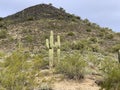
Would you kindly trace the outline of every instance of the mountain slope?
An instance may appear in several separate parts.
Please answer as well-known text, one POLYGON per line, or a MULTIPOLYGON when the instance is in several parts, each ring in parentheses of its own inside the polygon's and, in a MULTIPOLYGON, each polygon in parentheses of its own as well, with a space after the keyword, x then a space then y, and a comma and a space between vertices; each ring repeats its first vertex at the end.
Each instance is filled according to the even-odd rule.
POLYGON ((11 15, 4 18, 7 20, 13 20, 15 23, 15 21, 18 22, 30 20, 36 20, 45 18, 52 19, 62 19, 67 20, 71 19, 71 15, 65 12, 66 11, 62 8, 59 9, 54 7, 50 4, 49 5, 45 4, 38 4, 40 5, 33 6, 25 9, 13 15, 11 15))
POLYGON ((60 33, 62 45, 61 49, 64 50, 79 50, 84 49, 96 51, 102 51, 100 50, 114 52, 120 49, 120 34, 118 33, 114 33, 111 29, 107 28, 102 28, 98 25, 94 23, 92 23, 88 20, 86 19, 84 20, 80 19, 80 17, 66 13, 64 9, 60 8, 61 9, 56 8, 51 5, 44 4, 40 4, 40 5, 33 6, 25 9, 24 10, 17 13, 4 18, 4 19, 0 21, 0 48, 3 50, 13 50, 17 47, 18 43, 18 42, 22 42, 24 47, 29 48, 31 51, 36 50, 39 52, 40 52, 46 48, 45 45, 45 39, 48 38, 49 38, 49 33, 52 29, 54 31, 55 35, 60 33))

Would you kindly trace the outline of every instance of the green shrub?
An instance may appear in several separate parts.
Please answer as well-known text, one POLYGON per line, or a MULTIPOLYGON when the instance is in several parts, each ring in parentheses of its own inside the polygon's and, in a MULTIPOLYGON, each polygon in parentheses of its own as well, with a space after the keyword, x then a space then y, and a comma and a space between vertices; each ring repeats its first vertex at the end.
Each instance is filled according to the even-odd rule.
POLYGON ((98 36, 100 37, 104 37, 105 36, 105 32, 103 32, 101 31, 98 36))
POLYGON ((47 68, 49 64, 48 60, 44 60, 42 56, 38 55, 36 55, 35 57, 34 55, 33 64, 33 69, 38 70, 42 69, 47 68))
POLYGON ((84 60, 83 56, 82 56, 78 54, 72 54, 67 56, 62 60, 60 62, 56 67, 57 72, 60 73, 61 73, 67 76, 68 78, 73 79, 82 79, 84 76, 85 69, 84 71, 86 64, 86 62, 84 60))
POLYGON ((32 21, 36 18, 33 17, 30 17, 30 15, 27 19, 28 21, 32 21))
POLYGON ((62 51, 66 51, 70 50, 71 43, 67 42, 64 42, 62 45, 61 49, 62 51))
POLYGON ((73 32, 68 32, 67 35, 70 36, 75 36, 75 33, 73 32))
POLYGON ((81 20, 81 17, 80 16, 76 16, 76 19, 81 20))
POLYGON ((32 76, 28 75, 28 74, 30 70, 30 65, 27 61, 28 59, 28 55, 26 56, 27 55, 19 51, 17 51, 15 52, 4 60, 2 67, 1 66, 2 70, 0 72, 0 90, 2 89, 5 90, 31 90, 31 89, 33 90, 34 86, 33 87, 34 83, 34 77, 30 78, 32 76))
POLYGON ((93 44, 94 43, 98 42, 98 39, 95 37, 91 37, 90 39, 89 37, 89 42, 90 40, 93 44))
POLYGON ((111 47, 113 48, 109 49, 113 52, 118 52, 119 49, 120 51, 120 44, 117 44, 111 47))
POLYGON ((84 51, 82 50, 88 49, 89 43, 89 41, 85 40, 80 40, 82 41, 77 41, 73 43, 72 43, 70 47, 71 47, 71 49, 75 50, 79 50, 84 51))
POLYGON ((113 39, 114 35, 113 37, 113 34, 108 34, 104 37, 107 39, 113 39))
POLYGON ((88 32, 90 32, 93 31, 89 28, 85 30, 88 32))
POLYGON ((33 40, 34 39, 32 35, 26 35, 24 39, 28 42, 31 43, 33 40))
POLYGON ((116 35, 120 37, 120 32, 117 32, 116 35))
POLYGON ((2 19, 4 18, 0 17, 0 21, 4 20, 2 19))
POLYGON ((2 38, 2 39, 7 37, 7 31, 5 30, 1 30, 0 33, 0 38, 2 38))
POLYGON ((100 47, 99 44, 91 44, 90 47, 91 51, 95 52, 99 52, 100 51, 100 47))
POLYGON ((101 83, 101 88, 107 90, 120 90, 120 72, 119 68, 120 70, 120 66, 118 62, 114 60, 112 60, 112 59, 107 57, 107 59, 106 57, 102 64, 102 69, 101 70, 103 71, 104 77, 104 81, 102 85, 101 83))
POLYGON ((75 42, 77 43, 73 43, 71 46, 72 49, 75 50, 83 50, 85 47, 84 43, 80 42, 75 42))
POLYGON ((64 8, 60 7, 59 10, 65 12, 64 8))
POLYGON ((5 53, 0 51, 0 58, 4 57, 5 55, 5 53))

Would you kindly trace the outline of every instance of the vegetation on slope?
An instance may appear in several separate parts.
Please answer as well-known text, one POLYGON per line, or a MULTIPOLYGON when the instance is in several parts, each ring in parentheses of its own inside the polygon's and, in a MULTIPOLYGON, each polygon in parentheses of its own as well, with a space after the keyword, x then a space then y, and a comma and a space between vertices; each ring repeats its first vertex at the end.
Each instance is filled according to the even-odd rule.
MULTIPOLYGON (((0 18, 0 50, 11 54, 9 55, 0 53, 1 60, 0 63, 0 90, 27 90, 34 89, 41 90, 52 89, 48 84, 55 80, 53 78, 47 81, 43 76, 49 76, 50 74, 48 69, 48 52, 45 43, 45 39, 49 39, 49 31, 54 30, 55 36, 60 35, 61 39, 61 60, 58 65, 55 65, 55 70, 54 74, 64 74, 66 78, 73 79, 77 80, 82 79, 87 75, 91 75, 94 73, 99 73, 103 75, 102 78, 104 79, 101 85, 101 87, 107 90, 116 90, 120 88, 119 81, 119 65, 117 60, 117 56, 116 52, 120 49, 120 33, 114 33, 111 29, 107 28, 103 28, 96 24, 91 22, 87 19, 83 20, 76 16, 65 12, 66 11, 62 8, 57 9, 51 5, 43 4, 31 7, 17 13, 4 18, 0 18), (19 45, 19 43, 22 43, 24 50, 22 51, 14 51, 19 45), (41 74, 41 71, 45 69, 48 70, 47 72, 41 74), (40 83, 38 79, 40 79, 40 83)), ((54 59, 57 60, 56 57, 55 55, 54 59)))

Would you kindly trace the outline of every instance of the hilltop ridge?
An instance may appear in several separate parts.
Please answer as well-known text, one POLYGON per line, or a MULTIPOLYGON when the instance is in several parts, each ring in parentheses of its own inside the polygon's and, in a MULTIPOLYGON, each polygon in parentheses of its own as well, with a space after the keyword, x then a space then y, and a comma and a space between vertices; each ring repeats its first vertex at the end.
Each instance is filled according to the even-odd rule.
POLYGON ((18 22, 30 20, 36 20, 45 18, 52 19, 59 19, 70 20, 71 18, 71 14, 67 13, 66 13, 64 9, 60 7, 61 8, 57 8, 53 6, 51 5, 53 4, 37 4, 39 5, 32 6, 27 8, 12 15, 5 17, 6 20, 12 20, 18 22))

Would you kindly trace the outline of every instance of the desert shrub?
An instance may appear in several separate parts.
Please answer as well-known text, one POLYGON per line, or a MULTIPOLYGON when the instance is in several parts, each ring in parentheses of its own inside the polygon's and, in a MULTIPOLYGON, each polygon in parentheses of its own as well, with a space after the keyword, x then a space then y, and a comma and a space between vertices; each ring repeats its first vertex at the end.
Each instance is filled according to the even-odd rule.
POLYGON ((111 49, 110 47, 110 51, 113 52, 118 52, 119 49, 120 51, 120 44, 117 44, 113 46, 112 47, 111 49))
POLYGON ((42 69, 47 68, 49 64, 48 60, 44 60, 42 56, 38 55, 36 55, 35 57, 34 55, 33 62, 33 69, 38 70, 42 69))
POLYGON ((82 56, 78 54, 70 54, 72 55, 68 55, 62 60, 60 62, 56 67, 56 71, 59 73, 61 73, 67 76, 68 78, 73 79, 82 79, 84 76, 84 69, 86 65, 86 63, 83 57, 84 56, 82 56))
POLYGON ((116 35, 119 36, 120 36, 120 32, 117 32, 116 35))
POLYGON ((83 50, 85 47, 84 43, 80 42, 75 42, 77 43, 73 43, 71 46, 72 49, 75 50, 83 50))
POLYGON ((89 22, 86 24, 89 26, 91 26, 91 23, 89 22))
POLYGON ((15 52, 4 60, 3 65, 1 68, 3 69, 0 72, 0 89, 5 90, 31 90, 31 89, 33 90, 34 81, 34 77, 30 78, 32 76, 28 75, 28 74, 30 70, 29 66, 30 67, 31 65, 27 62, 28 58, 29 57, 25 54, 19 51, 15 51, 15 52))
POLYGON ((6 38, 7 36, 7 31, 5 30, 1 30, 0 33, 0 38, 6 38))
POLYGON ((100 37, 104 37, 105 35, 105 33, 101 31, 98 36, 100 37))
POLYGON ((80 51, 87 49, 88 49, 89 41, 85 40, 80 40, 82 41, 77 41, 71 44, 71 49, 76 50, 82 50, 80 51))
POLYGON ((26 35, 24 39, 28 42, 31 43, 33 40, 34 39, 32 35, 26 35))
POLYGON ((46 83, 42 83, 39 87, 39 90, 53 90, 50 84, 46 83))
POLYGON ((80 16, 76 16, 76 19, 81 20, 81 17, 80 16))
POLYGON ((4 26, 1 22, 0 24, 0 28, 3 28, 4 26))
POLYGON ((90 32, 93 31, 89 28, 85 30, 88 32, 90 32))
POLYGON ((1 51, 0 54, 0 58, 4 57, 5 55, 5 53, 1 51))
POLYGON ((93 44, 94 43, 98 42, 98 39, 95 37, 91 37, 90 39, 89 37, 89 42, 90 40, 93 44))
POLYGON ((89 23, 89 20, 88 19, 84 19, 83 22, 85 23, 89 23))
POLYGON ((28 22, 29 21, 32 21, 36 18, 32 17, 28 16, 30 17, 27 17, 28 22))
POLYGON ((102 69, 104 77, 104 81, 101 85, 101 88, 107 90, 120 90, 120 69, 119 71, 120 67, 120 66, 118 62, 108 57, 107 56, 103 62, 102 61, 102 66, 101 71, 102 69))
POLYGON ((0 17, 0 21, 4 20, 2 19, 4 18, 0 17))
POLYGON ((99 52, 100 51, 100 47, 99 44, 91 44, 90 46, 90 50, 94 52, 99 52))
POLYGON ((66 51, 70 49, 71 44, 68 42, 64 42, 62 45, 61 49, 62 51, 66 51))
POLYGON ((108 34, 104 37, 107 39, 113 39, 114 35, 113 37, 113 34, 108 34))
POLYGON ((67 35, 70 36, 75 36, 75 33, 73 32, 68 32, 67 35))
POLYGON ((65 12, 64 8, 60 7, 59 10, 65 12))

